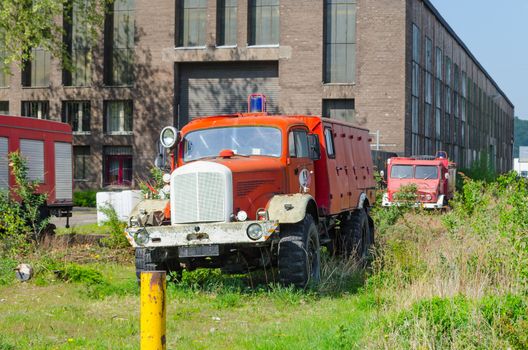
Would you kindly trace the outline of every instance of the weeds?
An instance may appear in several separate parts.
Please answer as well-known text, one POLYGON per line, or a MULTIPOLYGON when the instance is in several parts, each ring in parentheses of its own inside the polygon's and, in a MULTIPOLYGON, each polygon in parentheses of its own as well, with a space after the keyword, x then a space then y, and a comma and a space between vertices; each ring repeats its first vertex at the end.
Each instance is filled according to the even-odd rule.
POLYGON ((103 225, 107 227, 109 232, 109 237, 104 238, 102 241, 104 245, 110 248, 126 248, 130 246, 128 240, 126 239, 125 232, 126 223, 122 222, 119 218, 115 210, 112 206, 109 205, 99 208, 106 217, 107 218, 103 225))

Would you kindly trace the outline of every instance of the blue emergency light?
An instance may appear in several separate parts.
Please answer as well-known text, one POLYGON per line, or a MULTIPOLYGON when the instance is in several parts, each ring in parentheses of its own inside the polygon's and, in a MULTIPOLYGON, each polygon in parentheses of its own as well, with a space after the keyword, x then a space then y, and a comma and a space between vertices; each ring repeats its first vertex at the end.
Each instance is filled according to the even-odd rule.
POLYGON ((248 98, 248 112, 253 113, 259 113, 266 112, 266 96, 263 94, 250 94, 248 98))

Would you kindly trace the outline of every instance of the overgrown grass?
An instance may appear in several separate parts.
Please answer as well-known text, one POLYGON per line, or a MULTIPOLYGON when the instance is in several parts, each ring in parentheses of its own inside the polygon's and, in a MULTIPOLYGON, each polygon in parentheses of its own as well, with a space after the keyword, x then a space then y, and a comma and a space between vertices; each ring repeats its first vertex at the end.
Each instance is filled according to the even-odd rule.
POLYGON ((110 234, 110 228, 104 225, 100 226, 94 222, 93 224, 77 225, 73 225, 68 228, 63 227, 59 227, 55 229, 55 234, 59 235, 68 234, 78 234, 82 235, 87 234, 110 234))
MULTIPOLYGON (((366 290, 390 302, 382 306, 378 317, 374 322, 377 326, 367 339, 368 348, 405 349, 435 348, 440 349, 495 349, 500 348, 523 349, 528 347, 524 334, 528 334, 527 284, 528 268, 528 207, 526 202, 528 187, 526 182, 510 173, 493 182, 475 181, 465 177, 463 188, 451 203, 452 210, 445 215, 413 210, 403 214, 394 225, 387 225, 378 237, 379 244, 373 274, 368 280, 366 290)), ((392 220, 394 216, 383 212, 377 221, 392 220)))
MULTIPOLYGON (((243 275, 226 275, 217 270, 198 270, 185 273, 168 285, 167 337, 168 348, 210 349, 356 349, 528 349, 528 201, 528 184, 510 175, 489 183, 466 179, 448 214, 401 207, 372 211, 378 228, 374 262, 368 270, 362 270, 352 262, 323 256, 322 282, 317 288, 306 291, 283 287, 273 283, 274 271, 259 272, 243 275)), ((15 283, 8 275, 16 261, 0 260, 0 300, 0 322, 2 333, 0 348, 63 349, 137 349, 139 340, 139 299, 130 250, 112 254, 108 248, 87 247, 88 252, 73 250, 59 251, 31 260, 37 273, 35 280, 25 284, 15 283), (120 254, 128 256, 126 261, 119 261, 120 254)))

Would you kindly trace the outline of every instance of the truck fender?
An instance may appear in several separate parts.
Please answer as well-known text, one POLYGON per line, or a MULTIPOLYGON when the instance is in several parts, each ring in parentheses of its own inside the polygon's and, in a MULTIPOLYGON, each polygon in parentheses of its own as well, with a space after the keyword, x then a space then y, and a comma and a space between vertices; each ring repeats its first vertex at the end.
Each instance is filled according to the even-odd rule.
POLYGON ((318 215, 317 204, 311 195, 307 194, 297 193, 298 194, 284 195, 275 195, 268 203, 267 210, 269 219, 283 223, 291 224, 301 222, 307 213, 311 214, 316 224, 318 223, 318 215))
POLYGON ((358 205, 357 207, 358 209, 362 209, 368 206, 368 202, 368 198, 366 194, 367 193, 362 192, 360 196, 358 201, 358 205), (365 205, 365 201, 367 204, 367 205, 365 205))

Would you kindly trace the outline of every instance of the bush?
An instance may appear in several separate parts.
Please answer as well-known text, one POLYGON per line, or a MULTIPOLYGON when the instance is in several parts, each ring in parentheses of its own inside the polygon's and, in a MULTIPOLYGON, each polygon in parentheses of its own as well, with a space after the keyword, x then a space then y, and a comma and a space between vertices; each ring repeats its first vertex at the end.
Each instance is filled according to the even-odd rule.
POLYGON ((125 248, 130 246, 128 241, 125 235, 125 231, 126 223, 122 222, 119 218, 115 210, 111 205, 100 208, 100 209, 107 218, 107 220, 102 224, 109 229, 110 236, 103 239, 102 243, 110 248, 125 248))
POLYGON ((75 206, 84 207, 91 207, 95 208, 96 206, 96 197, 97 191, 91 190, 87 190, 83 191, 75 191, 73 197, 73 201, 75 206))
POLYGON ((28 246, 25 241, 31 241, 37 245, 40 243, 41 236, 48 226, 49 220, 46 201, 47 195, 38 193, 38 182, 28 180, 28 171, 26 160, 17 152, 9 153, 9 164, 12 173, 15 179, 15 186, 13 186, 12 193, 6 193, 4 192, 0 194, 0 211, 3 213, 0 216, 0 235, 3 251, 12 254, 23 253, 28 246))

